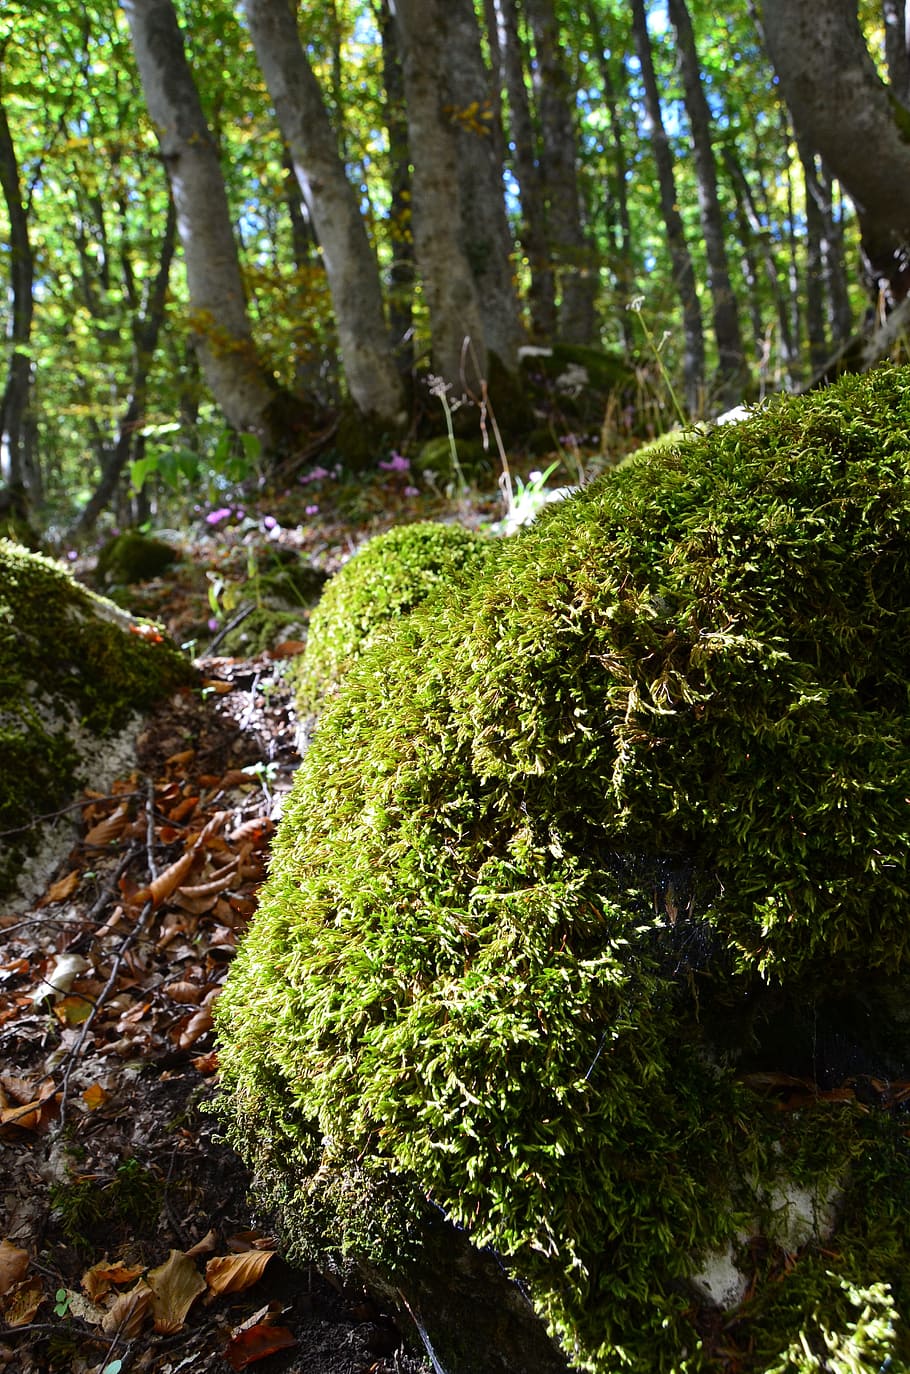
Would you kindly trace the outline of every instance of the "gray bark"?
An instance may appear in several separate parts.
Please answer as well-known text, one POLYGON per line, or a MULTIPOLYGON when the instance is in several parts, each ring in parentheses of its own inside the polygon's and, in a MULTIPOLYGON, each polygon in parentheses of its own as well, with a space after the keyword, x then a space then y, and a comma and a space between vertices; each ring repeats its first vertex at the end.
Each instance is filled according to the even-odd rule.
POLYGON ((509 131, 515 176, 519 186, 522 213, 521 244, 527 259, 530 275, 529 302, 532 335, 538 340, 552 341, 556 334, 555 280, 544 230, 545 216, 544 194, 540 168, 535 156, 535 143, 528 91, 525 79, 525 65, 515 0, 493 0, 496 22, 496 49, 498 54, 500 81, 507 95, 509 131))
POLYGON ((462 219, 456 161, 455 131, 444 111, 445 92, 439 76, 445 71, 443 0, 394 0, 407 110, 409 140, 413 169, 413 226, 415 253, 430 321, 432 362, 435 373, 459 394, 463 391, 463 358, 468 366, 467 382, 473 387, 486 373, 487 360, 482 317, 474 279, 462 239, 462 219), (476 368, 465 349, 468 340, 476 358, 476 368))
POLYGON ((890 84, 895 95, 906 106, 910 105, 910 13, 905 0, 882 0, 882 11, 885 28, 885 49, 890 84))
POLYGON ((826 332, 824 257, 824 219, 812 192, 812 186, 817 179, 814 153, 798 136, 797 141, 798 151, 803 170, 806 193, 805 200, 806 226, 806 323, 811 367, 813 374, 826 362, 830 352, 826 332))
POLYGON ((725 409, 738 402, 748 381, 738 307, 730 277, 725 240, 724 215, 720 204, 713 144, 712 119, 702 84, 699 61, 691 19, 685 0, 668 0, 669 16, 676 35, 677 51, 692 142, 701 227, 705 245, 714 330, 719 358, 716 385, 718 403, 725 409))
POLYGON ((889 306, 904 298, 908 290, 907 249, 910 239, 910 120, 896 94, 879 77, 860 28, 856 0, 762 0, 765 41, 797 130, 822 157, 857 205, 867 269, 874 292, 889 306))
POLYGON ((401 381, 394 363, 391 341, 384 316, 377 261, 369 241, 359 207, 338 152, 338 143, 319 87, 299 37, 296 22, 285 0, 242 0, 256 53, 294 166, 295 173, 320 244, 333 304, 343 368, 353 403, 365 418, 398 429, 405 419, 401 381))
POLYGON ((663 121, 644 4, 644 0, 631 0, 633 37, 641 69, 648 118, 651 128, 651 144, 657 170, 662 212, 675 283, 683 312, 684 355, 683 360, 684 384, 687 409, 692 416, 700 414, 704 404, 705 357, 703 328, 694 270, 678 206, 672 153, 663 121))
POLYGON ((390 202, 387 231, 391 242, 393 255, 389 273, 389 316, 397 368, 404 378, 410 378, 414 364, 413 307, 416 276, 412 227, 412 192, 407 123, 402 71, 395 24, 388 0, 379 0, 378 13, 383 59, 383 77, 385 88, 385 125, 389 142, 389 180, 390 202))
POLYGON ((0 480, 3 511, 25 519, 29 503, 29 464, 27 460, 26 423, 32 376, 29 348, 34 305, 33 295, 34 261, 29 235, 27 213, 22 196, 18 163, 0 88, 0 187, 7 210, 10 228, 9 249, 10 294, 12 309, 7 339, 8 353, 6 382, 0 403, 0 480))
POLYGON ((177 211, 179 236, 182 244, 197 349, 206 382, 229 423, 240 430, 258 434, 267 452, 282 447, 282 434, 273 416, 279 391, 257 357, 247 312, 245 294, 226 192, 216 147, 205 121, 171 0, 120 0, 131 31, 133 47, 147 105, 154 124, 177 211))
POLYGON ((610 179, 609 197, 615 215, 614 244, 615 251, 613 267, 616 284, 621 326, 625 347, 630 352, 634 345, 634 335, 628 306, 635 294, 635 267, 631 221, 628 196, 630 165, 626 148, 624 123, 620 111, 620 96, 612 65, 616 61, 619 79, 625 85, 626 72, 622 53, 625 45, 620 43, 618 55, 614 41, 609 43, 594 0, 587 0, 587 16, 598 57, 604 96, 608 111, 613 155, 613 169, 610 179))
POLYGON ((463 245, 474 277, 487 347, 512 375, 518 372, 518 349, 524 340, 510 259, 511 237, 505 210, 502 164, 496 153, 502 139, 496 137, 497 112, 493 108, 491 78, 483 60, 479 27, 472 0, 446 0, 443 9, 449 112, 455 131, 463 245))
POLYGON ((556 266, 559 290, 558 332, 564 342, 587 344, 595 340, 598 332, 594 303, 599 280, 593 248, 587 240, 582 221, 582 206, 577 174, 577 140, 573 116, 575 95, 562 54, 559 30, 553 0, 525 0, 525 12, 533 34, 535 51, 534 87, 541 130, 541 164, 546 200, 546 229, 549 248, 556 266))

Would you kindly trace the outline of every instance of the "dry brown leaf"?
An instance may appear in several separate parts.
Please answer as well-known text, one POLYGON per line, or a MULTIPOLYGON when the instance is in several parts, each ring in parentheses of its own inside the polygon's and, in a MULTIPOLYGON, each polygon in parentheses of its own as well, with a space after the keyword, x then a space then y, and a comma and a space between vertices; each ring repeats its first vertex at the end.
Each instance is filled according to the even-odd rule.
POLYGON ((154 1301, 154 1295, 152 1290, 143 1278, 133 1288, 116 1298, 102 1321, 102 1330, 108 1334, 118 1333, 126 1340, 133 1340, 141 1332, 147 1314, 154 1301))
POLYGON ((84 844, 99 847, 105 846, 121 836, 128 823, 127 804, 121 803, 110 816, 91 827, 84 837, 84 844))
POLYGON ((189 872, 196 858, 195 848, 184 853, 176 862, 172 864, 155 878, 149 886, 148 892, 154 906, 158 906, 169 897, 181 884, 189 872))
POLYGON ((226 1239, 226 1243, 230 1251, 234 1254, 240 1254, 251 1250, 260 1251, 275 1251, 277 1242, 274 1236, 257 1228, 235 1233, 226 1239))
POLYGON ((177 1250, 171 1250, 167 1262, 148 1272, 147 1281, 152 1293, 152 1304, 155 1320, 155 1331, 164 1334, 171 1334, 182 1329, 188 1311, 196 1297, 206 1290, 206 1283, 189 1257, 177 1250))
POLYGON ((225 1351, 225 1358, 235 1371, 239 1371, 279 1350, 288 1348, 296 1344, 296 1339, 289 1329, 271 1325, 261 1324, 243 1329, 230 1341, 225 1351))
POLYGON ((17 1327, 26 1325, 32 1321, 45 1295, 40 1278, 36 1276, 16 1286, 4 1301, 4 1317, 9 1327, 17 1327))
POLYGON ((91 1300, 95 1302, 106 1295, 114 1284, 131 1282, 138 1278, 144 1270, 142 1265, 127 1266, 115 1261, 104 1260, 95 1264, 82 1275, 81 1284, 91 1300))
POLYGON ((0 1297, 4 1296, 12 1287, 23 1279, 29 1267, 30 1259, 27 1251, 18 1247, 6 1238, 0 1242, 0 1297))
POLYGON ((171 755, 165 761, 165 767, 182 767, 191 762, 195 757, 196 751, 193 747, 171 755))
POLYGON ((261 1277, 267 1264, 274 1255, 275 1251, 262 1251, 250 1250, 243 1253, 214 1257, 207 1262, 206 1269, 206 1280, 212 1297, 242 1291, 256 1283, 261 1277))
POLYGON ((209 1253, 215 1248, 216 1242, 216 1234, 214 1230, 210 1230, 203 1238, 185 1252, 187 1257, 193 1257, 205 1253, 209 1253))
POLYGON ((268 657, 272 659, 280 659, 297 656, 303 652, 306 646, 306 642, 295 639, 290 639, 282 641, 274 646, 268 653, 268 657))
POLYGON ((233 845, 248 840, 256 843, 268 837, 274 828, 274 824, 269 817, 256 817, 242 823, 231 832, 228 837, 233 845))
POLYGON ((208 678, 203 680, 202 686, 220 695, 228 693, 234 690, 235 683, 228 682, 218 679, 208 678))
POLYGON ((199 800, 199 796, 190 796, 185 798, 170 810, 168 814, 168 819, 172 822, 180 822, 186 819, 194 810, 198 804, 199 800))
POLYGON ((198 1056, 191 1061, 194 1068, 203 1076, 207 1076, 216 1072, 219 1066, 219 1063, 217 1051, 210 1051, 209 1053, 198 1056))
POLYGON ((204 1007, 190 1017, 177 1040, 177 1044, 180 1049, 186 1049, 190 1047, 214 1025, 212 1013, 208 1007, 204 1007))
POLYGON ((73 870, 64 877, 51 884, 38 904, 39 907, 64 900, 72 895, 78 885, 80 878, 80 870, 73 870))
POLYGON ((161 991, 174 1001, 184 1003, 197 1004, 202 1000, 203 990, 198 984, 187 981, 176 981, 163 986, 161 991))

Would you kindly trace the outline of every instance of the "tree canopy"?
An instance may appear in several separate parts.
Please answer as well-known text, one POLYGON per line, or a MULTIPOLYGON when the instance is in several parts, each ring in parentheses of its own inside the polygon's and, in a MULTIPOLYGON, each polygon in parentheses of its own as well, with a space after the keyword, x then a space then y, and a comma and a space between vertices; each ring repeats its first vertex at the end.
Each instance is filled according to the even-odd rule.
POLYGON ((698 0, 591 0, 575 7, 552 0, 337 0, 287 10, 278 0, 92 0, 45 9, 10 0, 0 20, 0 199, 5 342, 0 498, 6 512, 38 511, 43 526, 89 525, 130 477, 175 480, 212 468, 239 473, 256 457, 310 454, 323 435, 344 463, 401 441, 407 424, 442 430, 443 414, 426 387, 431 377, 523 416, 521 349, 565 343, 614 353, 655 374, 646 332, 692 415, 809 382, 855 331, 871 302, 882 316, 907 294, 904 220, 908 60, 903 0, 744 6, 732 13, 698 0), (845 106, 825 76, 833 52, 850 54, 837 79, 862 105, 862 148, 844 133, 845 106))

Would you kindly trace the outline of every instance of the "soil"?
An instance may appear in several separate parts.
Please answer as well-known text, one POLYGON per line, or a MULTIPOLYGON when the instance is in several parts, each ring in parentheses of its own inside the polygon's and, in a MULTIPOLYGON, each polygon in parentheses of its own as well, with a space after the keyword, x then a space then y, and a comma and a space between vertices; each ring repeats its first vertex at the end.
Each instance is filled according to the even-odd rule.
MULTIPOLYGON (((210 1014, 237 942, 252 915, 272 833, 296 765, 296 720, 282 673, 298 642, 248 660, 201 659, 202 689, 180 692, 149 718, 137 743, 136 768, 102 795, 87 793, 79 805, 72 851, 30 911, 0 907, 0 1371, 117 1374, 121 1371, 204 1374, 254 1367, 266 1374, 427 1374, 431 1367, 393 1320, 362 1291, 341 1289, 317 1268, 294 1270, 276 1252, 268 1218, 255 1215, 247 1198, 248 1178, 240 1161, 218 1138, 218 1121, 208 1110, 218 1083, 210 1014)), ((206 621, 205 587, 196 568, 193 592, 168 584, 142 589, 146 604, 177 632, 206 621)))

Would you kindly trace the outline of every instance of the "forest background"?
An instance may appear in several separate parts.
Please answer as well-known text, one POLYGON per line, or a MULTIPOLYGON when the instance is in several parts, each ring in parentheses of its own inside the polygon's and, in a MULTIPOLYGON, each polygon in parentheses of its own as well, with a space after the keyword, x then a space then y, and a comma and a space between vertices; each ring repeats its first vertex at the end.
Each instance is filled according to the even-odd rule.
POLYGON ((564 347, 563 361, 621 379, 599 423, 568 437, 597 451, 672 426, 679 408, 690 418, 812 381, 862 324, 878 323, 905 296, 906 252, 890 230, 883 266, 862 185, 862 223, 836 169, 856 197, 866 163, 899 181, 900 169, 851 122, 851 109, 790 112, 768 50, 808 65, 844 54, 900 132, 910 53, 904 1, 718 7, 694 0, 339 0, 287 5, 284 0, 93 0, 47 6, 8 0, 0 20, 0 265, 7 287, 0 304, 6 351, 0 433, 0 509, 7 518, 27 519, 54 538, 87 532, 105 511, 132 521, 153 515, 171 488, 217 493, 278 460, 372 466, 419 433, 445 432, 446 406, 466 394, 475 399, 474 433, 490 407, 516 443, 542 421, 528 394, 529 348, 564 347), (796 42, 786 26, 799 18, 816 43, 796 42))

